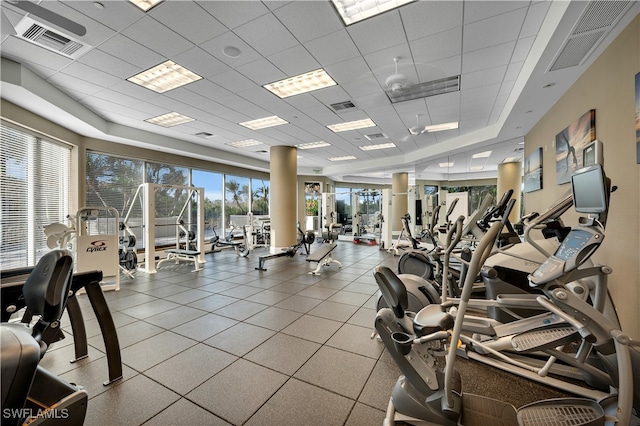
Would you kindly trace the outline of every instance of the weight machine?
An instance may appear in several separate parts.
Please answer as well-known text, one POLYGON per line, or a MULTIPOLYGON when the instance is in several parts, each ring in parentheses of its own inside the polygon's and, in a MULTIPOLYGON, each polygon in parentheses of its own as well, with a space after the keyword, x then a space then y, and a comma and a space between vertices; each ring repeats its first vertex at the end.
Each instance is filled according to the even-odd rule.
MULTIPOLYGON (((139 196, 143 213, 143 245, 145 250, 144 257, 144 271, 152 274, 157 272, 156 267, 165 261, 171 260, 193 262, 196 270, 201 270, 201 264, 206 263, 204 256, 204 188, 188 186, 150 183, 142 183, 137 189, 130 207, 122 223, 123 232, 127 232, 128 224, 135 205, 135 201, 139 196), (155 227, 156 213, 156 192, 161 189, 183 190, 188 192, 186 201, 176 221, 176 248, 167 250, 168 257, 162 260, 156 265, 155 227), (184 224, 180 223, 182 215, 192 201, 194 194, 197 198, 197 230, 195 234, 195 246, 195 250, 189 250, 189 240, 184 250, 180 246, 180 230, 185 231, 184 224)), ((188 240, 190 235, 187 229, 186 235, 188 240)))

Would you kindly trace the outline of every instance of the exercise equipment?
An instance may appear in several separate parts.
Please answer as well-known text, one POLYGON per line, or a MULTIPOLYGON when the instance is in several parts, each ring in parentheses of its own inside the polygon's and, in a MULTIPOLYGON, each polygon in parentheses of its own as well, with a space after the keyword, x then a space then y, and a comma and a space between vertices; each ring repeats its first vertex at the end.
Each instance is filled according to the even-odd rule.
POLYGON ((136 206, 136 200, 139 200, 142 207, 142 220, 144 233, 143 237, 144 255, 144 271, 151 274, 157 273, 156 256, 155 226, 156 218, 155 212, 156 194, 160 189, 185 191, 187 195, 186 200, 176 220, 176 248, 167 250, 168 259, 177 262, 186 261, 194 264, 194 270, 199 270, 206 261, 204 257, 204 188, 188 186, 150 183, 142 183, 137 189, 121 227, 128 227, 134 210, 136 206), (197 232, 195 230, 195 250, 182 249, 179 245, 179 237, 180 227, 178 223, 181 219, 182 215, 193 202, 195 196, 197 232))
MULTIPOLYGON (((50 224, 44 228, 48 247, 65 249, 69 247, 73 251, 75 264, 74 271, 79 272, 101 270, 103 275, 102 289, 105 291, 110 290, 120 290, 120 272, 125 272, 128 276, 128 271, 123 271, 122 261, 131 259, 130 255, 123 255, 123 247, 124 243, 130 244, 131 240, 125 241, 118 237, 120 223, 118 211, 114 208, 106 206, 81 207, 74 216, 67 216, 71 227, 58 223, 50 224)), ((133 244, 135 247, 135 236, 133 236, 133 244)))
MULTIPOLYGON (((519 320, 507 325, 509 333, 503 334, 499 324, 489 319, 469 316, 467 310, 478 305, 471 298, 473 280, 490 254, 503 225, 500 221, 494 223, 480 241, 471 259, 460 299, 443 298, 443 304, 427 306, 416 314, 407 312, 407 294, 402 281, 387 267, 378 267, 373 275, 390 307, 381 309, 376 316, 376 330, 403 374, 398 380, 389 404, 385 424, 400 420, 413 424, 473 425, 480 424, 562 424, 560 419, 569 415, 573 424, 638 424, 640 420, 632 415, 632 409, 640 404, 633 389, 640 389, 640 382, 636 374, 640 365, 640 355, 632 346, 638 346, 621 332, 618 324, 599 311, 598 300, 591 306, 579 289, 571 286, 576 276, 588 276, 600 270, 599 275, 607 276, 606 267, 584 267, 585 263, 601 244, 604 237, 603 228, 596 217, 583 219, 581 228, 572 230, 554 253, 530 275, 531 285, 540 289, 541 295, 502 295, 493 303, 508 308, 518 307, 535 308, 541 312, 538 316, 519 320), (453 370, 457 356, 463 356, 560 389, 580 397, 541 401, 516 409, 508 404, 485 397, 463 394, 459 375, 453 370), (601 389, 577 385, 549 376, 558 360, 584 372, 592 384, 600 381, 601 389), (529 363, 525 355, 544 352, 548 359, 529 363), (588 361, 587 354, 602 361, 599 365, 588 361), (444 371, 438 365, 437 358, 444 359, 444 371), (566 350, 575 345, 575 355, 566 350)), ((577 181, 594 182, 597 175, 604 176, 599 166, 593 169, 580 170, 574 179, 574 200, 578 200, 577 181)), ((599 193, 604 201, 609 194, 605 184, 598 186, 590 184, 590 191, 599 193)), ((589 206, 576 211, 606 215, 606 206, 599 211, 589 206)), ((597 279, 596 285, 600 294, 606 293, 606 280, 597 279)))
POLYGON ((53 250, 43 256, 29 275, 21 289, 28 314, 40 316, 33 327, 29 327, 28 323, 0 323, 2 386, 2 404, 3 424, 41 424, 50 423, 82 425, 86 414, 88 396, 86 391, 64 381, 39 366, 39 361, 45 354, 52 340, 59 332, 60 319, 65 308, 70 289, 73 260, 70 252, 66 250, 53 250))
POLYGON ((315 240, 315 233, 309 230, 304 233, 300 227, 300 222, 297 225, 298 236, 297 243, 290 247, 285 248, 280 251, 263 255, 259 257, 258 267, 254 269, 262 271, 266 271, 265 264, 266 261, 281 257, 293 257, 297 253, 304 250, 305 254, 309 256, 311 243, 312 245, 315 240))
POLYGON ((333 242, 322 244, 318 249, 310 254, 306 259, 307 262, 317 262, 317 265, 314 271, 309 272, 309 274, 314 275, 320 275, 322 268, 330 265, 333 263, 337 264, 340 269, 342 267, 342 263, 332 257, 332 252, 336 249, 337 243, 333 242))

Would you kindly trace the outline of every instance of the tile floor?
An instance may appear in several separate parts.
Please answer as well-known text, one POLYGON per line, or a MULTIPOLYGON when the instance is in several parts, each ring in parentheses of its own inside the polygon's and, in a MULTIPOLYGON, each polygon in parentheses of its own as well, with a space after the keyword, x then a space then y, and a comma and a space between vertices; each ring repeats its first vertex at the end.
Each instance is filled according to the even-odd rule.
MULTIPOLYGON (((394 268, 397 260, 377 247, 341 242, 334 253, 343 266, 330 265, 319 277, 307 274, 314 268, 300 256, 266 261, 267 271, 255 271, 262 248, 244 259, 229 250, 207 255, 204 270, 190 273, 192 266, 166 264, 154 275, 138 272, 134 281, 123 277, 120 292, 105 292, 118 332, 124 367, 124 379, 109 386, 101 385, 107 377, 106 357, 97 322, 85 297, 80 295, 90 346, 89 357, 76 363, 68 362, 73 356, 72 336, 56 344, 43 359, 42 365, 68 381, 84 385, 90 396, 86 425, 192 425, 381 425, 391 390, 400 372, 379 341, 370 339, 375 315, 375 295, 377 288, 371 270, 382 263, 394 268)), ((64 330, 70 332, 67 320, 64 330)))

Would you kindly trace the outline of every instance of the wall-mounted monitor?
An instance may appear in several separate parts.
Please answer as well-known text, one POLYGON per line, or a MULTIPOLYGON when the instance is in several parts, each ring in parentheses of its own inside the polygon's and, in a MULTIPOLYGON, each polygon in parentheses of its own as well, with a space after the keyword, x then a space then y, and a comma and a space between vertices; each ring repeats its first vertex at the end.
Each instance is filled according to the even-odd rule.
POLYGON ((583 166, 586 167, 595 164, 603 164, 603 149, 602 142, 596 139, 592 141, 584 147, 582 152, 583 160, 583 166))
POLYGON ((609 186, 607 183, 607 179, 600 164, 595 164, 590 166, 581 168, 574 173, 571 178, 574 204, 575 210, 580 213, 595 214, 606 213, 608 209, 609 186))

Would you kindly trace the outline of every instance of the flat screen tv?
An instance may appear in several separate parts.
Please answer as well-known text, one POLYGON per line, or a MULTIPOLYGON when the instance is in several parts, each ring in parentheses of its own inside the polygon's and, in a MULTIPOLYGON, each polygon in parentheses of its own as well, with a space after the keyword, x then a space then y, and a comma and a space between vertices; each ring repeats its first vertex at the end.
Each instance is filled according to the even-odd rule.
POLYGON ((606 177, 600 164, 596 164, 579 169, 571 177, 574 206, 575 210, 580 213, 595 214, 606 213, 608 209, 608 186, 606 177))

